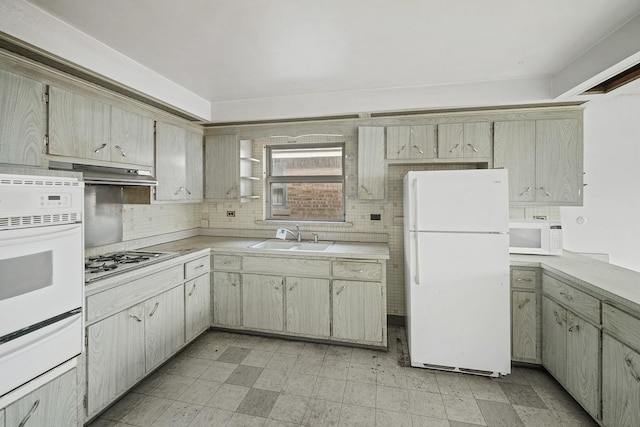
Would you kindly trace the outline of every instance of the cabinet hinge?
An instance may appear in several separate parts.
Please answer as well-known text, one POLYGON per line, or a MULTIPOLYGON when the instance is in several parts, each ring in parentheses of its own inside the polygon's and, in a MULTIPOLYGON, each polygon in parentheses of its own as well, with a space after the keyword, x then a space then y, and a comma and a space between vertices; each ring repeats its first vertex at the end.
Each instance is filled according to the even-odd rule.
POLYGON ((88 335, 85 335, 85 341, 84 339, 85 343, 85 347, 88 347, 88 335))
POLYGON ((48 147, 49 145, 49 136, 47 135, 45 135, 44 139, 44 143, 45 147, 48 147))
POLYGON ((83 398, 83 406, 86 410, 88 407, 88 395, 85 394, 83 398))
POLYGON ((49 95, 48 90, 45 86, 45 89, 43 91, 43 100, 45 104, 48 104, 49 102, 49 95))

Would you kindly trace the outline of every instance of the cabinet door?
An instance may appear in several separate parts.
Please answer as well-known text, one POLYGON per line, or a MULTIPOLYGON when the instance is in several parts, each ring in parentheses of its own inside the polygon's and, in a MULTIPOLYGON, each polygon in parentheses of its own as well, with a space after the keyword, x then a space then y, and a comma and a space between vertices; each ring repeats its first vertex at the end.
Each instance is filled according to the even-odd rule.
POLYGON ((432 159, 437 157, 437 148, 436 127, 433 125, 424 125, 420 126, 410 126, 410 157, 413 159, 432 159))
POLYGON ((111 133, 110 160, 116 162, 127 163, 152 167, 154 163, 154 150, 153 146, 154 136, 154 121, 148 117, 113 106, 111 108, 111 133))
POLYGON ((239 198, 239 175, 238 144, 236 135, 221 135, 217 136, 207 136, 205 139, 205 196, 207 199, 220 200, 229 199, 233 200, 239 198))
POLYGON ((566 335, 567 311, 556 303, 546 297, 543 297, 543 313, 542 324, 543 332, 542 355, 543 366, 563 384, 566 384, 566 370, 567 350, 566 335))
POLYGON ((185 199, 190 200, 201 200, 203 197, 203 151, 202 136, 194 132, 186 131, 185 149, 186 161, 186 174, 185 199))
POLYGON ((114 315, 92 325, 87 328, 88 342, 87 352, 88 416, 93 416, 140 379, 145 374, 145 359, 144 304, 139 304, 131 308, 114 315))
POLYGON ((536 169, 535 164, 536 154, 535 121, 508 121, 508 122, 494 122, 494 168, 503 168, 508 169, 509 179, 509 201, 514 202, 527 202, 535 200, 536 190, 536 169))
POLYGON ((188 343, 211 325, 211 321, 210 281, 208 273, 185 283, 184 289, 185 295, 185 338, 188 343))
POLYGON ((384 178, 386 169, 384 161, 385 152, 384 145, 384 127, 358 127, 358 195, 360 199, 373 200, 383 200, 385 197, 385 182, 384 178))
POLYGON ((185 143, 186 131, 179 127, 161 122, 157 122, 156 127, 156 175, 158 182, 156 189, 156 200, 168 201, 184 199, 186 182, 185 183, 186 171, 186 160, 185 143))
POLYGON ((93 99, 54 87, 50 87, 49 100, 49 154, 107 161, 110 160, 110 106, 93 99))
POLYGON ((462 158, 464 154, 464 124, 438 124, 438 158, 462 158))
POLYGON ((581 128, 578 119, 559 119, 555 120, 536 120, 536 165, 537 191, 537 200, 543 202, 553 202, 576 203, 582 200, 582 174, 579 147, 579 141, 581 141, 581 128))
POLYGON ((44 87, 41 83, 31 79, 0 70, 0 163, 34 166, 40 166, 45 134, 45 120, 44 87))
POLYGON ((492 134, 491 131, 491 123, 487 122, 480 122, 476 123, 464 123, 463 154, 464 158, 491 158, 491 153, 492 134))
POLYGON ((285 285, 286 293, 286 318, 287 332, 322 337, 329 337, 330 333, 330 292, 328 279, 315 279, 309 278, 287 277, 285 285))
POLYGON ((634 427, 640 425, 640 354, 605 333, 603 337, 602 368, 602 420, 604 426, 617 426, 634 427))
MULTIPOLYGON (((10 405, 6 409, 6 425, 11 427, 18 426, 74 426, 81 425, 78 419, 76 369, 72 369, 10 405)), ((2 412, 0 410, 0 426, 4 426, 2 412)))
POLYGON ((213 272, 213 323, 218 325, 233 326, 238 326, 242 324, 241 313, 241 298, 240 277, 240 273, 218 272, 213 272))
POLYGON ((284 278, 279 276, 248 274, 244 274, 242 278, 242 304, 243 326, 249 328, 276 331, 284 331, 283 313, 284 309, 283 302, 283 292, 284 278))
POLYGON ((535 292, 527 292, 513 291, 512 296, 512 359, 523 361, 528 361, 535 362, 537 358, 536 319, 536 297, 535 292))
POLYGON ((333 280, 333 337, 362 341, 382 342, 382 295, 380 283, 353 281, 333 280))
POLYGON ((580 404, 595 418, 599 418, 600 386, 599 382, 600 376, 600 344, 599 331, 596 327, 577 317, 572 312, 567 311, 567 364, 566 373, 567 381, 566 386, 580 404))
POLYGON ((0 409, 0 427, 5 427, 5 413, 4 409, 0 409))
POLYGON ((184 315, 184 291, 181 285, 144 302, 145 316, 145 361, 146 371, 150 371, 166 360, 184 343, 184 315))
POLYGON ((386 129, 386 156, 388 160, 407 159, 411 158, 410 132, 411 126, 388 126, 386 129))

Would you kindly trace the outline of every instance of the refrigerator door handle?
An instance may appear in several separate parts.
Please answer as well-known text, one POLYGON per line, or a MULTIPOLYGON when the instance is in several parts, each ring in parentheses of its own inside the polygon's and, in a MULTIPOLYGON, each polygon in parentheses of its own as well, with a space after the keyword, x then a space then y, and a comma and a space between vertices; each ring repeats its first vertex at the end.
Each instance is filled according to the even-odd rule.
POLYGON ((416 285, 420 285, 420 257, 419 255, 420 251, 419 249, 420 245, 419 241, 420 241, 418 230, 420 230, 419 225, 419 205, 418 201, 419 189, 419 180, 414 178, 414 189, 415 193, 412 202, 414 203, 415 215, 414 233, 416 241, 415 248, 416 259, 415 270, 415 279, 416 285))

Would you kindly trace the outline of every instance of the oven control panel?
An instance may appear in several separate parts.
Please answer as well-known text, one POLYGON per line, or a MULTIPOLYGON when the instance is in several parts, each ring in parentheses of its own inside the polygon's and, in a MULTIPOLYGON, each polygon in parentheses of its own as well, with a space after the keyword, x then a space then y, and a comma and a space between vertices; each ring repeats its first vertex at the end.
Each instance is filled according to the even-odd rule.
POLYGON ((72 206, 71 201, 72 198, 70 193, 42 193, 40 196, 40 207, 57 207, 59 208, 70 207, 72 206))

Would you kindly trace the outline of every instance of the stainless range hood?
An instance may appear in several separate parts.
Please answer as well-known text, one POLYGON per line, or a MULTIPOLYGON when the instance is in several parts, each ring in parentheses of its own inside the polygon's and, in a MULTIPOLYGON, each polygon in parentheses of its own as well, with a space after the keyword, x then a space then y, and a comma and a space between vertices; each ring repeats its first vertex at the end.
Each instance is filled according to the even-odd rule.
POLYGON ((84 183, 89 184, 116 185, 121 186, 157 186, 157 180, 153 177, 149 171, 134 169, 99 166, 59 162, 52 161, 49 165, 50 169, 73 171, 74 172, 82 172, 84 183))

